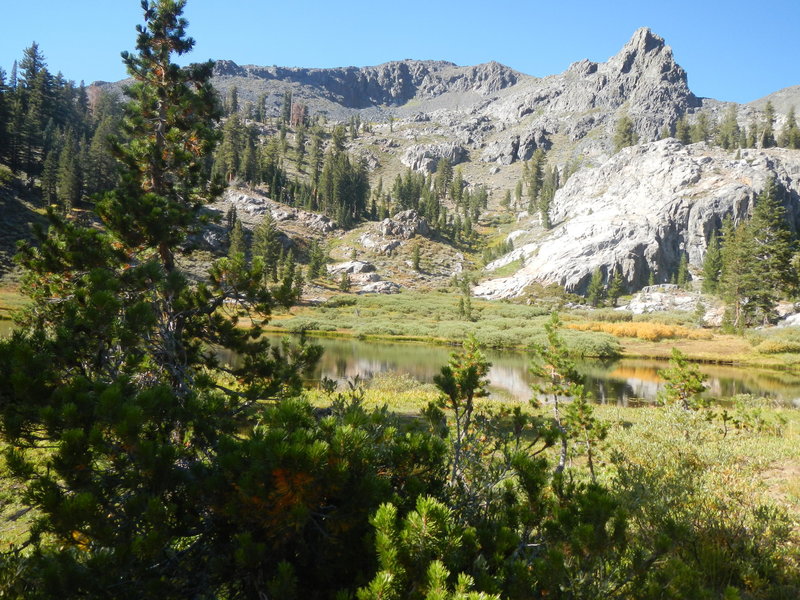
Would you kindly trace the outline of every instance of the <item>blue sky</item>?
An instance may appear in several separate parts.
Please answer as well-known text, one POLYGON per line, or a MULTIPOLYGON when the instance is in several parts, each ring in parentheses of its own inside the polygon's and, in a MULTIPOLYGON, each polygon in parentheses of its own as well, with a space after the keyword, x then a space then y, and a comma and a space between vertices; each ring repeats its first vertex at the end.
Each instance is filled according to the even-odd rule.
MULTIPOLYGON (((570 63, 583 58, 601 62, 617 52, 639 26, 648 26, 672 47, 677 61, 688 71, 690 88, 698 95, 746 103, 784 87, 800 84, 800 0, 775 0, 756 3, 739 0, 546 0, 460 0, 399 0, 395 2, 356 0, 285 0, 278 2, 231 0, 189 0, 185 13, 190 22, 189 32, 198 43, 190 60, 229 59, 241 64, 319 67, 372 65, 403 58, 448 60, 464 66, 495 60, 528 74, 542 76, 563 71, 570 63)), ((135 46, 135 24, 142 22, 139 0, 32 0, 5 4, 0 29, 0 65, 7 70, 33 40, 38 42, 51 70, 76 81, 117 80, 126 76, 118 54, 135 46)))

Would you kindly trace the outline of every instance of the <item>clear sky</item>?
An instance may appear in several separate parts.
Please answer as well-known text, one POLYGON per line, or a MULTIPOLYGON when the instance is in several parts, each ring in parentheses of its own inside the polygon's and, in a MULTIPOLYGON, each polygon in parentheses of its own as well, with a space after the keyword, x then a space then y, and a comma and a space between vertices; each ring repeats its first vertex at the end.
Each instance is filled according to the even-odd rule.
MULTIPOLYGON (((800 84, 800 0, 766 0, 759 2, 736 0, 442 0, 284 0, 275 2, 234 0, 189 0, 185 13, 190 23, 188 33, 198 41, 190 60, 229 59, 241 64, 313 67, 366 66, 403 58, 448 60, 464 66, 495 60, 530 75, 542 76, 562 72, 570 63, 583 58, 602 62, 618 51, 637 28, 645 25, 664 38, 689 76, 689 85, 696 95, 746 103, 784 87, 800 84)), ((30 42, 37 41, 51 70, 76 81, 117 80, 126 76, 118 53, 135 48, 135 25, 142 20, 139 0, 30 0, 5 3, 0 31, 0 65, 8 72, 30 42)))

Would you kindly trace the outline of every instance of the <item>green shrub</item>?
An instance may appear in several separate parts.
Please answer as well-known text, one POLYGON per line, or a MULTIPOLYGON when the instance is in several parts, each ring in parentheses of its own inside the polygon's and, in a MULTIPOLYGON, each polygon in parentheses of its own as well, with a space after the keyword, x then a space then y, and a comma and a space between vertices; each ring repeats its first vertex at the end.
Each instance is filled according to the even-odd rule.
POLYGON ((0 186, 10 185, 14 178, 13 173, 8 167, 4 165, 0 165, 0 186))
POLYGON ((311 318, 303 317, 296 317, 285 322, 282 326, 287 331, 293 333, 301 333, 307 331, 335 331, 336 327, 311 318))
POLYGON ((756 351, 762 354, 800 353, 800 342, 788 340, 772 339, 767 339, 758 344, 755 348, 756 351))
POLYGON ((336 308, 348 306, 354 306, 358 302, 358 298, 352 296, 346 295, 338 295, 332 297, 327 300, 325 304, 325 308, 336 308))

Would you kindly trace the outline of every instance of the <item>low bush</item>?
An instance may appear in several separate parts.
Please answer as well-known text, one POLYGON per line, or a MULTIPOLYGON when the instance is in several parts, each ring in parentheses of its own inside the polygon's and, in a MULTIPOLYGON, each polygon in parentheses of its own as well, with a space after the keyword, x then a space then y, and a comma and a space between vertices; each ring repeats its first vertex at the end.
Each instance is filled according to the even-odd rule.
POLYGON ((337 327, 311 318, 303 317, 296 317, 281 324, 277 323, 275 324, 281 327, 291 333, 301 333, 307 331, 335 331, 337 327))
POLYGON ((771 339, 766 339, 754 347, 756 351, 762 354, 800 353, 800 342, 791 340, 771 339))
POLYGON ((5 186, 10 184, 14 178, 13 173, 8 167, 4 165, 0 165, 0 186, 5 186))

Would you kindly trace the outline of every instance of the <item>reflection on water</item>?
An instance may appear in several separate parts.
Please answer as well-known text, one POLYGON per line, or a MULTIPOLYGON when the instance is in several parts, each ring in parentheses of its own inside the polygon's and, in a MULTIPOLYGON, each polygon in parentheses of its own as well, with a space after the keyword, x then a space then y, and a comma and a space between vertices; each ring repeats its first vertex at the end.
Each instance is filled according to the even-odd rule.
MULTIPOLYGON (((313 342, 323 346, 324 354, 313 376, 317 379, 324 377, 342 381, 360 376, 363 380, 387 371, 404 372, 423 382, 431 382, 442 366, 446 364, 454 348, 416 344, 367 342, 354 339, 314 338, 313 342)), ((626 359, 617 361, 584 360, 577 363, 578 370, 586 379, 586 387, 599 403, 622 404, 653 401, 663 383, 657 375, 657 370, 666 367, 666 361, 626 359)), ((745 393, 771 397, 786 404, 800 405, 800 373, 714 365, 700 365, 700 370, 708 375, 706 396, 720 398, 745 393)), ((492 365, 488 375, 491 394, 498 398, 511 398, 523 401, 532 397, 530 386, 533 379, 528 372, 529 357, 522 352, 490 351, 485 352, 492 365)), ((13 322, 0 320, 0 336, 10 333, 13 322)), ((281 336, 274 336, 276 342, 281 336)))
MULTIPOLYGON (((321 345, 325 351, 314 375, 315 379, 325 377, 341 381, 358 377, 368 379, 377 374, 389 371, 404 372, 423 382, 430 382, 448 360, 453 348, 415 344, 368 342, 354 339, 314 338, 313 342, 321 345)), ((617 361, 584 360, 577 362, 578 371, 586 378, 586 386, 599 403, 624 404, 654 400, 663 383, 656 372, 666 366, 666 361, 624 359, 617 361)), ((767 371, 759 369, 712 365, 700 365, 700 370, 708 375, 708 396, 721 398, 743 393, 767 396, 788 404, 800 404, 800 373, 767 371)), ((492 396, 528 400, 532 394, 530 385, 533 380, 528 370, 529 358, 525 353, 488 350, 486 354, 492 365, 488 375, 492 396)))

